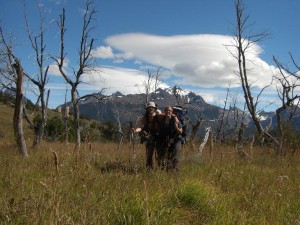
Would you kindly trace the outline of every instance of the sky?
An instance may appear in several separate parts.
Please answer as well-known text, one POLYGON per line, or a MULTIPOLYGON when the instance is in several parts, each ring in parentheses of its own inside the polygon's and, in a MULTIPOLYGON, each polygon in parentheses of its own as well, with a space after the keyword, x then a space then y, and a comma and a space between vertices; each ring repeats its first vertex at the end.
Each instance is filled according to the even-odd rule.
MULTIPOLYGON (((143 83, 147 77, 148 72, 155 73, 157 67, 161 67, 160 74, 161 88, 178 86, 187 92, 191 91, 202 96, 206 102, 223 107, 227 90, 230 86, 230 96, 229 103, 237 99, 242 108, 243 96, 241 92, 239 79, 234 72, 237 68, 237 62, 225 46, 232 44, 235 25, 234 0, 96 0, 94 6, 97 12, 92 26, 96 26, 91 35, 95 40, 94 45, 93 56, 96 61, 95 67, 98 72, 86 74, 82 77, 82 83, 78 86, 80 95, 98 92, 104 88, 103 93, 108 95, 118 91, 124 94, 142 93, 144 89, 143 83)), ((40 23, 38 7, 44 17, 46 30, 45 35, 46 52, 50 56, 59 56, 59 33, 56 21, 64 7, 66 11, 66 64, 64 69, 71 76, 73 71, 78 65, 78 53, 84 6, 84 0, 0 0, 0 24, 7 37, 11 34, 13 38, 14 51, 21 60, 24 70, 29 74, 35 75, 38 71, 34 59, 34 54, 30 46, 25 27, 24 12, 27 12, 28 23, 32 32, 37 33, 40 23)), ((249 78, 252 84, 254 94, 258 94, 261 89, 271 83, 273 74, 279 73, 272 58, 277 57, 284 65, 291 66, 290 52, 296 60, 300 58, 299 44, 300 36, 299 24, 300 18, 300 0, 244 0, 246 15, 249 15, 250 32, 259 33, 266 31, 269 35, 267 39, 253 46, 249 55, 249 78)), ((47 63, 50 67, 47 88, 51 90, 49 102, 49 107, 54 108, 63 103, 70 100, 70 96, 65 94, 70 88, 59 73, 53 61, 48 57, 47 63)), ((259 108, 266 111, 272 111, 280 105, 276 91, 276 85, 272 84, 261 96, 259 108)), ((36 91, 30 85, 26 85, 26 96, 34 101, 36 91)))

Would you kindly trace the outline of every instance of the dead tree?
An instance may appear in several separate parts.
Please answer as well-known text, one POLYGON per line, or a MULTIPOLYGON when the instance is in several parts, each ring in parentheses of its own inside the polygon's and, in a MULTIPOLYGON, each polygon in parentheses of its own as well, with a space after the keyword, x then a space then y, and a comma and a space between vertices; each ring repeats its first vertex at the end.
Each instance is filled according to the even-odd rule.
POLYGON ((176 100, 177 104, 177 106, 179 106, 183 107, 190 102, 188 102, 188 97, 186 95, 182 94, 183 90, 178 86, 174 85, 174 86, 170 88, 171 91, 176 100))
POLYGON ((0 42, 2 51, 1 52, 1 59, 4 64, 5 68, 1 70, 2 75, 6 77, 9 81, 8 80, 8 85, 11 90, 15 91, 16 95, 15 96, 14 112, 13 123, 14 135, 20 154, 25 157, 28 157, 27 149, 24 137, 23 126, 23 90, 24 74, 20 60, 14 55, 11 44, 8 44, 5 39, 1 25, 0 30, 1 40, 0 42))
POLYGON ((65 135, 65 146, 67 146, 69 142, 69 129, 68 125, 69 113, 69 109, 70 109, 68 105, 67 107, 67 88, 65 94, 64 108, 62 112, 61 113, 61 118, 63 123, 65 135))
POLYGON ((23 126, 23 83, 24 75, 23 70, 20 63, 18 59, 14 58, 15 63, 12 65, 14 68, 17 76, 16 83, 16 88, 15 105, 13 123, 14 131, 14 135, 21 154, 26 157, 28 157, 28 155, 25 141, 24 137, 23 126))
POLYGON ((247 54, 251 47, 267 38, 268 36, 267 32, 257 33, 252 33, 246 34, 251 24, 248 24, 249 15, 245 15, 245 7, 242 0, 236 0, 235 5, 236 21, 234 37, 233 39, 234 41, 233 45, 228 45, 226 46, 229 51, 233 57, 237 60, 238 64, 238 70, 235 72, 240 79, 241 85, 243 92, 246 105, 257 131, 261 137, 263 137, 269 141, 276 144, 278 142, 275 138, 265 131, 261 123, 258 113, 257 106, 259 102, 260 97, 263 92, 267 87, 262 88, 258 95, 256 96, 253 95, 252 86, 253 85, 250 81, 248 76, 249 66, 248 64, 249 60, 247 54), (230 48, 234 47, 235 51, 230 48))
POLYGON ((199 116, 198 116, 195 124, 194 125, 190 119, 189 121, 192 127, 191 132, 189 138, 189 140, 192 144, 200 127, 203 121, 203 118, 199 116))
POLYGON ((120 114, 119 110, 117 106, 114 102, 112 102, 113 106, 114 106, 115 110, 113 110, 113 113, 116 120, 117 120, 118 128, 119 141, 117 150, 117 154, 116 158, 117 162, 120 162, 121 148, 122 142, 123 144, 124 134, 122 130, 122 120, 121 122, 120 114))
POLYGON ((92 69, 92 57, 91 53, 93 49, 94 38, 90 38, 91 33, 94 28, 92 25, 96 12, 92 5, 92 0, 87 0, 85 3, 85 8, 84 12, 81 39, 79 46, 79 63, 77 71, 73 70, 74 79, 72 80, 71 76, 64 70, 65 60, 66 55, 65 50, 65 34, 66 30, 65 21, 65 9, 63 9, 62 13, 58 22, 58 24, 60 31, 60 56, 54 59, 58 67, 61 74, 66 81, 71 87, 71 100, 73 113, 73 117, 76 129, 76 142, 75 149, 79 150, 81 141, 80 130, 80 125, 79 120, 80 116, 79 107, 79 103, 80 99, 78 91, 78 87, 81 82, 82 75, 92 69))
POLYGON ((38 76, 36 80, 32 76, 25 74, 32 83, 38 88, 39 92, 38 96, 38 100, 40 100, 41 106, 41 119, 35 128, 35 136, 33 142, 33 148, 38 149, 40 145, 41 140, 43 139, 44 131, 47 121, 47 116, 48 118, 47 112, 48 102, 50 91, 49 89, 46 93, 46 86, 48 79, 48 74, 49 64, 46 68, 46 70, 44 70, 45 65, 44 64, 46 60, 45 53, 46 46, 44 43, 44 18, 41 11, 40 12, 40 7, 38 7, 39 11, 40 19, 39 34, 34 36, 31 32, 28 21, 26 12, 25 15, 25 19, 27 30, 29 41, 30 39, 31 46, 35 53, 35 60, 37 64, 38 68, 38 76))
POLYGON ((240 156, 247 156, 247 155, 244 151, 243 145, 244 141, 244 129, 246 128, 246 124, 244 122, 246 115, 246 104, 244 104, 244 106, 243 110, 241 110, 236 107, 237 101, 237 96, 234 96, 230 94, 230 96, 232 100, 232 106, 230 106, 231 111, 233 111, 233 122, 231 126, 232 132, 234 136, 234 142, 236 146, 237 151, 240 156))
POLYGON ((237 137, 236 144, 237 153, 242 157, 244 157, 248 156, 245 152, 243 148, 244 140, 244 130, 246 127, 246 123, 245 125, 242 121, 241 123, 238 131, 237 137))
POLYGON ((276 89, 281 103, 280 107, 276 109, 276 115, 278 136, 279 142, 277 148, 277 154, 284 154, 283 144, 284 145, 285 132, 281 115, 282 112, 288 109, 293 109, 290 114, 288 121, 292 118, 299 104, 299 95, 295 93, 295 89, 300 86, 299 82, 299 78, 296 74, 300 69, 293 59, 294 65, 296 67, 296 71, 294 72, 291 71, 281 63, 279 61, 277 58, 273 57, 273 59, 277 66, 279 70, 279 74, 276 75, 275 78, 278 82, 280 86, 276 89))
MULTIPOLYGON (((226 108, 228 100, 229 93, 229 89, 228 87, 225 100, 223 110, 221 116, 219 120, 219 125, 217 129, 216 136, 216 141, 217 139, 219 143, 222 143, 222 139, 223 139, 224 139, 224 135, 221 139, 222 132, 224 134, 224 129, 227 121, 226 120, 226 108)), ((229 113, 228 111, 227 115, 227 117, 229 113)))
POLYGON ((159 79, 161 75, 161 68, 163 67, 159 66, 156 66, 156 70, 153 78, 154 82, 153 89, 153 99, 155 102, 158 98, 157 91, 158 90, 161 83, 159 79))
POLYGON ((152 79, 152 75, 149 69, 148 70, 148 74, 147 78, 143 81, 143 84, 145 92, 145 99, 144 104, 146 104, 149 100, 151 91, 152 79))
POLYGON ((145 93, 145 104, 150 101, 156 101, 158 97, 157 95, 157 91, 159 87, 160 83, 159 79, 161 75, 161 66, 157 66, 156 69, 155 73, 152 73, 149 68, 147 72, 147 78, 143 81, 143 85, 145 93))

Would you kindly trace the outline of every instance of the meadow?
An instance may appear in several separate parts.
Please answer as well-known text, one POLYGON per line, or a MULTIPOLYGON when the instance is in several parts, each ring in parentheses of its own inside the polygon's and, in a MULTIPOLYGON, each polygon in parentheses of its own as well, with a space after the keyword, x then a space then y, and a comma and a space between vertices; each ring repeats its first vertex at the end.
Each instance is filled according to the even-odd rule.
POLYGON ((29 158, 24 158, 19 155, 13 143, 3 139, 0 143, 0 194, 0 224, 136 224, 171 224, 248 224, 300 224, 300 199, 299 155, 280 157, 275 156, 273 152, 266 148, 256 146, 252 151, 252 156, 242 160, 236 153, 234 147, 215 147, 211 156, 207 146, 201 156, 187 144, 183 150, 180 163, 181 167, 180 172, 168 172, 157 169, 150 171, 145 170, 145 150, 143 145, 122 144, 118 150, 118 143, 102 143, 83 144, 81 151, 73 151, 74 145, 55 142, 51 143, 43 142, 39 150, 29 150, 29 158))
POLYGON ((190 144, 186 144, 182 152, 179 173, 162 171, 156 168, 152 171, 146 171, 145 166, 145 147, 137 142, 134 146, 129 143, 118 145, 118 143, 83 143, 80 151, 74 151, 74 143, 49 142, 43 141, 40 148, 36 151, 30 148, 33 137, 32 131, 25 126, 26 139, 29 157, 25 158, 20 156, 13 141, 12 122, 12 107, 0 103, 0 130, 4 131, 5 137, 0 140, 0 225, 35 224, 108 224, 161 225, 214 224, 219 225, 248 224, 300 224, 300 157, 300 149, 281 157, 276 156, 272 150, 261 146, 256 146, 250 151, 249 147, 245 146, 245 150, 250 156, 246 158, 240 158, 233 146, 215 146, 211 155, 209 146, 205 147, 201 156, 196 148, 192 148, 190 144))

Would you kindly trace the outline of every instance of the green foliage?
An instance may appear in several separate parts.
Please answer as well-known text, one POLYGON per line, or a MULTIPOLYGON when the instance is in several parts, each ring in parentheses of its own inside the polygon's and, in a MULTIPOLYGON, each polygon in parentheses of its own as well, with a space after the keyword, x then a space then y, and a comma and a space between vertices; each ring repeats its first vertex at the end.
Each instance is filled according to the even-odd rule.
POLYGON ((101 125, 100 127, 100 125, 101 124, 95 121, 92 121, 90 124, 90 128, 93 129, 100 130, 101 125))
POLYGON ((294 151, 296 149, 298 149, 298 147, 300 144, 300 132, 296 132, 291 128, 293 127, 290 126, 286 127, 284 136, 285 138, 285 145, 288 151, 289 150, 294 151))
POLYGON ((114 124, 110 121, 104 123, 103 124, 100 128, 102 138, 106 141, 110 141, 114 140, 114 139, 118 134, 118 129, 117 125, 114 124))
MULTIPOLYGON (((53 141, 64 141, 66 136, 66 129, 68 133, 68 140, 70 141, 74 141, 75 139, 75 127, 73 121, 69 119, 65 120, 64 120, 59 116, 55 116, 50 118, 49 118, 45 127, 45 135, 46 140, 53 141)), ((38 120, 39 119, 39 115, 37 115, 36 120, 38 120)))
MULTIPOLYGON (((74 142, 76 137, 76 129, 72 117, 68 118, 64 118, 59 114, 51 110, 48 110, 48 119, 45 127, 44 136, 44 140, 49 141, 60 141, 64 142, 66 138, 66 130, 68 133, 68 142, 74 142)), ((100 141, 105 142, 114 140, 118 133, 118 129, 116 125, 111 122, 107 122, 103 124, 93 120, 80 119, 81 133, 81 142, 98 142, 100 141)), ((12 139, 13 137, 13 128, 12 124, 13 112, 13 108, 8 105, 9 103, 14 104, 14 99, 12 96, 4 94, 0 91, 0 110, 1 114, 0 121, 0 130, 3 131, 5 130, 5 137, 12 139), (5 104, 1 102, 5 102, 5 104)), ((36 113, 32 120, 35 127, 38 127, 41 122, 41 113, 36 113)), ((25 137, 33 138, 34 129, 30 129, 26 126, 24 126, 25 130, 25 137)), ((28 102, 27 104, 29 108, 33 108, 35 106, 33 104, 28 102)), ((24 119, 24 124, 28 124, 27 123, 24 119)))
MULTIPOLYGON (((45 134, 44 136, 46 140, 51 141, 65 141, 66 136, 66 132, 68 132, 68 141, 72 142, 75 141, 76 128, 73 121, 70 119, 65 119, 59 116, 54 116, 49 118, 45 127, 45 134)), ((95 125, 96 123, 93 125, 95 127, 90 126, 90 122, 83 120, 80 121, 81 131, 81 141, 85 142, 98 141, 100 140, 100 137, 99 124, 95 125)), ((39 114, 38 114, 34 117, 33 121, 35 125, 37 125, 41 122, 41 118, 39 114)))

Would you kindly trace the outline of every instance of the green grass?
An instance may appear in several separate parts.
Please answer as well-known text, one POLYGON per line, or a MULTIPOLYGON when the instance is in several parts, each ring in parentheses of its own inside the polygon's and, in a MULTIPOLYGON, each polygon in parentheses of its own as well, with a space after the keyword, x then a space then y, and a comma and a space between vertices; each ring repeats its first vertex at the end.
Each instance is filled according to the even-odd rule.
POLYGON ((196 157, 196 153, 187 147, 182 155, 180 173, 168 173, 164 171, 156 170, 149 172, 144 169, 144 161, 145 153, 144 146, 137 147, 137 158, 130 164, 138 169, 137 174, 128 168, 130 145, 124 144, 121 149, 120 162, 116 162, 117 144, 93 144, 91 149, 83 145, 83 150, 79 152, 74 152, 72 143, 68 146, 58 143, 43 143, 38 151, 29 150, 29 159, 22 158, 7 142, 2 143, 0 153, 0 206, 0 224, 162 224, 300 224, 300 205, 299 196, 300 192, 299 163, 298 158, 279 158, 270 153, 266 154, 256 151, 250 160, 242 160, 232 153, 234 149, 228 147, 219 149, 212 158, 208 158, 208 148, 201 157, 196 157), (57 153, 58 163, 56 168, 53 151, 57 153), (108 170, 102 170, 108 166, 112 167, 108 170), (225 157, 220 157, 221 151, 225 157))

